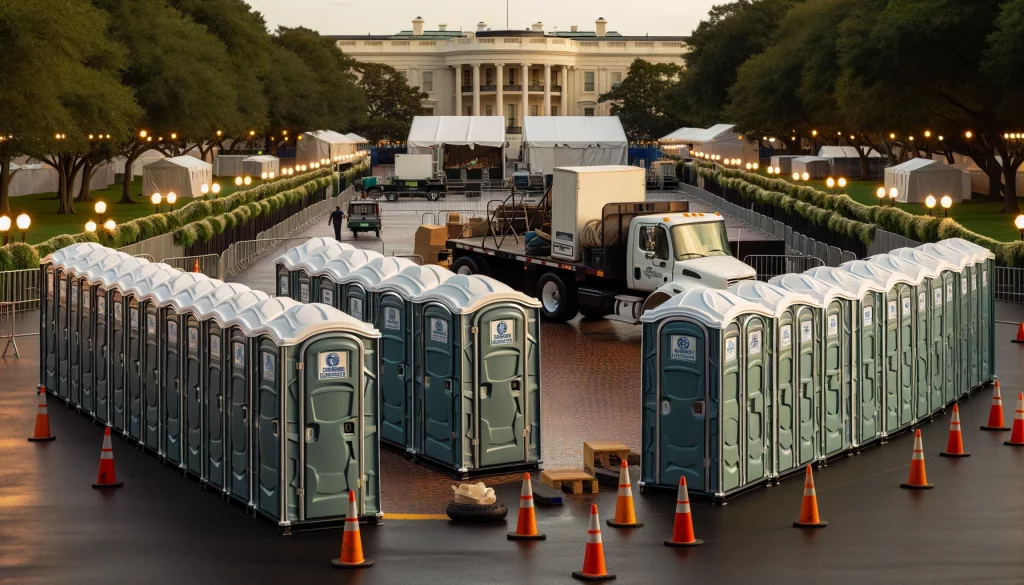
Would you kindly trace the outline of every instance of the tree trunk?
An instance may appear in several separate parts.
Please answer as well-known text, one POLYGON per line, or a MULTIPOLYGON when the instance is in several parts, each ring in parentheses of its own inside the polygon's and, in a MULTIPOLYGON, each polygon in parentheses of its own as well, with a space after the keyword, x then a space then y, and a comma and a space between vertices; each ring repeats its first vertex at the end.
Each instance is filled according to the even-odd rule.
POLYGON ((863 153, 860 147, 857 147, 860 160, 861 180, 869 180, 870 176, 870 171, 869 160, 868 155, 864 154, 863 153))
POLYGON ((136 202, 131 199, 131 187, 133 180, 133 163, 136 156, 135 152, 130 152, 126 159, 122 181, 122 196, 118 203, 125 204, 131 204, 136 202))
POLYGON ((5 156, 0 159, 0 215, 11 216, 9 201, 9 185, 11 177, 10 169, 11 161, 10 157, 5 156))
POLYGON ((1002 167, 1004 182, 1004 213, 1011 214, 1015 214, 1019 213, 1019 209, 1017 205, 1016 188, 1016 173, 1019 163, 1015 165, 1006 160, 1010 157, 1004 156, 1002 167))
POLYGON ((78 195, 75 201, 78 202, 87 202, 92 201, 90 194, 91 194, 91 178, 93 175, 95 169, 95 165, 91 160, 87 160, 81 168, 81 175, 82 179, 78 195))
POLYGON ((59 202, 58 214, 75 214, 74 205, 70 192, 72 187, 69 183, 67 171, 65 167, 63 157, 61 157, 58 166, 58 172, 59 182, 57 195, 59 202))
POLYGON ((1002 174, 1001 170, 993 165, 989 165, 983 168, 983 169, 988 178, 989 184, 988 197, 992 199, 1000 199, 1002 192, 1002 174))

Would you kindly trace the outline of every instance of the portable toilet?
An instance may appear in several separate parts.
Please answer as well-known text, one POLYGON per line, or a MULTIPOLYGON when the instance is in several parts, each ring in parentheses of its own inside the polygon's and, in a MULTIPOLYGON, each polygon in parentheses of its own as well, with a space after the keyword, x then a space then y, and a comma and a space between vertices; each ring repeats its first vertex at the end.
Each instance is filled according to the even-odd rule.
POLYGON ((129 366, 135 367, 128 360, 127 346, 126 305, 123 300, 123 289, 119 283, 130 280, 132 274, 150 262, 137 257, 130 257, 103 273, 99 278, 99 288, 106 298, 105 307, 110 308, 98 317, 106 323, 106 330, 97 330, 96 347, 102 348, 98 355, 99 361, 96 366, 96 382, 97 414, 98 418, 106 412, 107 419, 101 420, 122 433, 125 431, 126 377, 129 366), (105 400, 106 408, 102 407, 105 400))
POLYGON ((229 344, 230 352, 221 359, 225 367, 230 405, 228 409, 225 427, 228 431, 226 490, 228 496, 250 507, 255 506, 255 494, 252 481, 253 475, 251 465, 254 427, 253 419, 259 416, 259 411, 249 409, 255 403, 253 375, 258 365, 253 358, 255 339, 253 331, 299 303, 287 297, 273 297, 248 306, 236 312, 231 308, 225 309, 225 314, 234 313, 221 324, 225 342, 229 344))
POLYGON ((884 356, 881 324, 876 314, 881 306, 880 293, 872 282, 841 268, 823 266, 811 269, 802 273, 846 291, 858 300, 851 302, 852 330, 854 356, 853 363, 860 366, 854 370, 852 408, 851 420, 854 428, 851 447, 858 448, 882 437, 881 416, 881 394, 884 390, 884 356))
POLYGON ((344 287, 340 283, 348 278, 350 274, 375 258, 382 258, 383 256, 375 251, 355 249, 345 251, 327 263, 319 270, 313 273, 314 285, 317 290, 315 297, 322 303, 343 310, 346 306, 343 294, 344 287))
MULTIPOLYGON (((799 470, 818 459, 821 430, 820 412, 822 408, 821 355, 821 338, 816 335, 821 323, 821 309, 810 297, 758 281, 743 281, 728 287, 728 291, 745 300, 760 305, 773 315, 758 341, 758 347, 768 347, 774 360, 751 347, 746 347, 745 376, 741 391, 749 398, 737 403, 745 408, 742 415, 748 423, 740 425, 750 433, 751 421, 759 421, 763 426, 756 435, 775 438, 768 476, 779 477, 799 470)), ((757 331, 756 324, 750 323, 747 331, 757 331)), ((760 479, 748 475, 746 483, 760 479)), ((755 445, 748 445, 749 452, 755 445)))
POLYGON ((961 292, 969 286, 971 255, 949 247, 936 244, 924 244, 916 248, 921 253, 942 259, 948 264, 948 269, 943 271, 942 279, 944 290, 942 309, 944 324, 946 357, 944 361, 946 375, 944 393, 944 404, 950 404, 970 391, 971 385, 969 380, 970 346, 970 334, 963 318, 969 313, 969 299, 962 299, 966 295, 961 292))
POLYGON ((470 473, 505 468, 534 468, 539 465, 541 454, 540 399, 539 302, 491 278, 478 275, 457 275, 413 298, 417 311, 417 330, 424 333, 416 337, 416 402, 422 406, 417 424, 419 455, 464 477, 470 473))
POLYGON ((373 311, 376 301, 374 297, 376 288, 382 281, 396 275, 406 268, 416 265, 411 260, 397 257, 381 257, 374 258, 339 281, 342 291, 342 296, 345 300, 343 311, 355 318, 368 323, 373 323, 376 318, 373 311))
POLYGON ((971 382, 975 388, 988 383, 994 379, 994 341, 993 337, 994 313, 994 288, 988 285, 994 274, 994 254, 986 248, 960 238, 951 238, 937 243, 967 254, 973 261, 971 268, 969 294, 972 326, 971 333, 973 344, 970 352, 971 382))
POLYGON ((79 374, 79 349, 83 336, 81 331, 82 321, 80 282, 77 271, 110 254, 111 250, 103 247, 88 250, 74 257, 69 257, 55 265, 60 274, 60 298, 58 308, 58 318, 63 325, 64 337, 57 340, 58 374, 55 391, 56 395, 71 405, 76 406, 80 405, 79 374))
POLYGON ((380 440, 399 447, 414 454, 418 446, 414 443, 416 410, 413 399, 413 375, 415 359, 415 336, 421 334, 416 330, 412 300, 423 293, 442 284, 454 275, 451 271, 436 265, 412 266, 404 269, 398 274, 381 281, 375 291, 375 305, 372 312, 375 317, 374 326, 381 332, 380 395, 380 440))
POLYGON ((822 340, 822 385, 820 453, 826 458, 833 457, 849 449, 853 444, 853 414, 855 346, 853 334, 854 304, 861 299, 856 294, 832 284, 805 274, 786 274, 772 278, 768 283, 806 296, 814 300, 816 306, 821 307, 824 316, 814 334, 822 340))
POLYGON ((683 291, 641 316, 643 335, 642 342, 641 487, 648 485, 675 488, 683 475, 693 491, 721 498, 770 479, 771 473, 770 437, 764 429, 769 428, 769 398, 763 394, 761 381, 770 377, 763 355, 772 355, 771 322, 775 315, 769 309, 724 290, 696 288, 683 291), (753 393, 747 394, 748 383, 753 393))
POLYGON ((380 469, 378 423, 378 347, 381 334, 371 326, 322 303, 291 307, 253 331, 258 364, 252 372, 254 386, 252 408, 256 420, 251 443, 255 510, 284 527, 338 521, 347 515, 349 490, 356 492, 359 517, 382 517, 380 506, 380 469))
POLYGON ((344 252, 355 248, 348 244, 339 244, 337 245, 329 245, 314 251, 301 258, 294 263, 292 271, 295 275, 296 285, 291 298, 303 303, 318 302, 316 290, 313 286, 313 275, 319 272, 329 262, 344 252))
POLYGON ((295 264, 310 254, 322 248, 347 246, 351 248, 350 244, 342 244, 329 237, 315 237, 308 240, 302 244, 290 249, 275 260, 276 290, 276 295, 290 297, 297 288, 297 276, 295 272, 295 264))
MULTIPOLYGON (((209 406, 206 412, 206 425, 203 430, 205 447, 204 476, 206 483, 217 488, 227 497, 229 485, 227 471, 230 461, 229 441, 230 437, 229 414, 233 408, 239 413, 238 418, 244 418, 248 407, 248 396, 246 364, 247 349, 242 342, 239 357, 232 354, 230 341, 227 337, 228 322, 246 308, 269 299, 268 294, 255 290, 245 290, 226 298, 203 312, 202 320, 206 323, 205 342, 206 340, 208 367, 203 367, 205 390, 209 406)), ((245 424, 241 424, 240 450, 243 458, 248 451, 245 443, 248 439, 245 424)))

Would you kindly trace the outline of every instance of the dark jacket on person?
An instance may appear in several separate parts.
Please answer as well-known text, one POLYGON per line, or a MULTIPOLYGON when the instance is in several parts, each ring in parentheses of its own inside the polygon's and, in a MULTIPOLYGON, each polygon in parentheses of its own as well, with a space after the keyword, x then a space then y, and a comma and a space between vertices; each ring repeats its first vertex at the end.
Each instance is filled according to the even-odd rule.
POLYGON ((341 210, 334 210, 330 215, 328 221, 328 225, 333 224, 340 227, 344 219, 345 215, 341 210))

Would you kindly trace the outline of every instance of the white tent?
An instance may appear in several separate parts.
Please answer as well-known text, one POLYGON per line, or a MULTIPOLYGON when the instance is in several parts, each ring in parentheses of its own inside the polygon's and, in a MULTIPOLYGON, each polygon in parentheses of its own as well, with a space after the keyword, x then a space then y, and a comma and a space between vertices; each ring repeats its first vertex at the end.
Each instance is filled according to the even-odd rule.
POLYGON ((244 175, 243 165, 243 161, 251 155, 227 154, 218 154, 214 159, 214 166, 213 171, 215 176, 234 177, 244 175))
POLYGON ((438 153, 434 160, 442 166, 455 166, 472 159, 490 159, 488 163, 501 166, 504 177, 505 120, 504 116, 416 116, 413 120, 407 140, 409 154, 433 154, 436 149, 438 153))
POLYGON ((693 145, 688 151, 720 156, 723 159, 738 159, 743 162, 759 162, 759 152, 758 145, 749 141, 740 134, 736 133, 734 125, 730 124, 717 124, 709 128, 681 128, 663 137, 658 141, 668 150, 675 150, 680 149, 685 145, 693 145))
POLYGON ((935 160, 920 158, 913 158, 903 163, 884 169, 885 189, 897 188, 898 196, 897 201, 919 203, 924 201, 928 195, 934 195, 937 199, 949 194, 955 203, 971 198, 970 177, 966 172, 935 160))
POLYGON ((197 197, 202 196, 201 187, 204 183, 209 184, 213 182, 213 169, 212 165, 188 155, 171 158, 165 158, 146 165, 143 170, 143 195, 148 198, 153 193, 165 194, 172 191, 180 197, 197 197))
POLYGON ((304 132, 297 141, 295 164, 311 164, 326 159, 331 160, 339 156, 354 154, 356 150, 356 142, 342 134, 327 130, 322 130, 313 132, 304 132))
POLYGON ((888 160, 877 151, 866 146, 860 147, 862 152, 866 152, 868 159, 868 177, 862 176, 861 160, 856 147, 850 146, 822 146, 817 156, 828 160, 830 174, 836 177, 844 177, 850 179, 873 179, 882 178, 888 160))
POLYGON ((524 156, 531 170, 549 172, 556 167, 576 166, 627 165, 628 142, 619 118, 614 116, 591 117, 579 116, 528 116, 524 119, 523 132, 524 156))
POLYGON ((357 149, 360 149, 368 144, 368 140, 365 138, 355 133, 350 133, 343 135, 346 137, 354 141, 357 145, 357 149))
MULTIPOLYGON (((45 164, 12 164, 10 169, 11 175, 8 194, 12 197, 35 194, 57 192, 59 185, 59 178, 56 170, 45 164)), ((93 171, 90 182, 90 190, 103 190, 115 183, 115 165, 111 162, 106 162, 96 167, 93 171)), ((72 191, 77 197, 82 181, 82 172, 76 175, 72 191)))
POLYGON ((819 179, 824 178, 829 175, 829 163, 827 159, 813 156, 807 156, 803 157, 798 157, 791 159, 790 163, 791 167, 791 173, 797 172, 802 173, 807 172, 810 179, 819 179))
POLYGON ((279 174, 279 158, 269 155, 257 155, 245 158, 242 162, 242 168, 243 174, 254 177, 260 177, 264 172, 268 173, 273 172, 275 176, 279 174))
POLYGON ((801 158, 800 155, 776 155, 771 157, 771 166, 779 168, 781 174, 790 174, 793 172, 792 165, 792 161, 797 158, 801 158))

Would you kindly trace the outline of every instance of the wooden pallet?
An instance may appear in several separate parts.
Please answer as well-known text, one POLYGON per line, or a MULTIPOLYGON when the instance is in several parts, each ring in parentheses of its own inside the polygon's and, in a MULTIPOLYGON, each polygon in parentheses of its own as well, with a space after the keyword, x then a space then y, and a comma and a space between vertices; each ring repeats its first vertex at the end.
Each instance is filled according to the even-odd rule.
POLYGON ((605 441, 584 442, 584 470, 592 474, 594 472, 595 460, 603 467, 611 468, 610 456, 615 455, 621 460, 628 460, 629 452, 629 448, 622 443, 605 441))
POLYGON ((559 470, 545 470, 541 472, 541 480, 542 484, 557 490, 565 490, 565 488, 570 488, 572 494, 577 495, 582 494, 584 485, 589 485, 589 492, 596 495, 599 491, 599 485, 596 479, 590 474, 582 470, 570 469, 561 469, 559 470))

